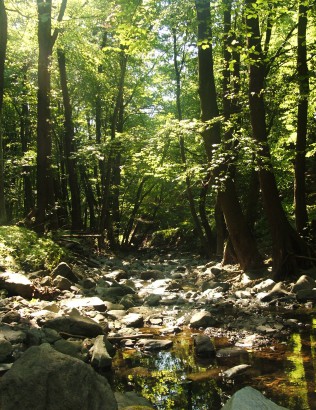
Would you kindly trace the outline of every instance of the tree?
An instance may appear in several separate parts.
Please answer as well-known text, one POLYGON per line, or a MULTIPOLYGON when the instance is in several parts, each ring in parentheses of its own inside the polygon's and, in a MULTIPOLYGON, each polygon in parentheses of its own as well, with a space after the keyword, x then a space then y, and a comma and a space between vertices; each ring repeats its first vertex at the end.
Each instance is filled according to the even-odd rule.
POLYGON ((4 179, 4 167, 3 144, 3 136, 2 117, 3 109, 4 87, 4 75, 6 54, 7 42, 7 16, 5 7, 4 0, 1 0, 0 3, 0 224, 4 224, 7 220, 5 204, 4 179))
POLYGON ((259 17, 255 0, 246 0, 247 9, 246 12, 246 20, 248 32, 249 68, 249 101, 250 113, 253 135, 259 145, 260 149, 258 153, 259 173, 259 177, 264 207, 270 229, 272 240, 273 271, 275 279, 282 279, 294 271, 296 271, 300 265, 306 265, 306 260, 300 258, 308 257, 307 246, 290 224, 287 218, 281 203, 277 185, 271 161, 271 157, 267 135, 264 95, 266 71, 266 67, 264 55, 262 50, 259 17))
MULTIPOLYGON (((212 39, 210 12, 210 2, 206 0, 196 0, 196 5, 198 25, 198 50, 199 72, 199 92, 201 103, 201 119, 205 122, 213 120, 211 124, 206 126, 202 134, 207 155, 210 163, 212 163, 214 146, 218 146, 221 140, 219 118, 219 112, 217 101, 215 83, 213 58, 211 38, 212 39)), ((254 239, 243 215, 241 207, 238 200, 233 179, 228 173, 228 169, 225 165, 223 169, 216 169, 212 172, 216 175, 220 170, 226 174, 224 186, 219 188, 218 196, 220 205, 223 212, 232 245, 234 249, 238 262, 243 269, 257 268, 262 265, 262 259, 259 253, 254 239)))

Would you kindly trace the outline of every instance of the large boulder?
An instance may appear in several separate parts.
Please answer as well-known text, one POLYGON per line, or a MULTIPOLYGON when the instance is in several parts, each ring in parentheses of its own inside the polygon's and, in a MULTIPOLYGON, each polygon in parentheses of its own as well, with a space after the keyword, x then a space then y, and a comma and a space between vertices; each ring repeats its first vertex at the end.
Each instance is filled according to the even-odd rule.
POLYGON ((33 295, 34 291, 34 286, 32 282, 24 275, 19 273, 10 272, 6 272, 0 273, 0 289, 6 289, 10 295, 18 295, 24 298, 31 299, 33 295))
POLYGON ((248 386, 236 392, 228 401, 222 408, 221 410, 252 410, 256 409, 273 410, 287 410, 287 409, 276 404, 270 400, 265 397, 262 393, 253 388, 248 386))
POLYGON ((201 311, 196 313, 191 317, 190 324, 191 328, 196 328, 196 329, 201 327, 203 328, 216 326, 217 324, 217 320, 208 312, 204 310, 201 311))
POLYGON ((102 327, 96 322, 92 319, 81 315, 75 316, 61 316, 48 320, 44 323, 44 327, 53 329, 60 333, 68 335, 77 335, 89 337, 95 337, 99 335, 104 333, 102 327))
POLYGON ((77 359, 55 351, 48 343, 36 346, 30 348, 16 361, 12 367, 0 380, 0 409, 5 410, 58 410, 62 409, 99 410, 117 410, 117 403, 113 393, 106 379, 98 374, 88 365, 77 359))

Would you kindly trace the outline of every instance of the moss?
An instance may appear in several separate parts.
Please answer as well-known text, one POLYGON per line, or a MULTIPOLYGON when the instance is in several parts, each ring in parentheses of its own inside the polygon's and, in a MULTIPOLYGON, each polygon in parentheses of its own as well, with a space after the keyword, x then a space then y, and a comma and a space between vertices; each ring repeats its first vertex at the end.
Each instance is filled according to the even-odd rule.
POLYGON ((40 237, 34 232, 23 227, 13 226, 0 226, 0 263, 4 269, 21 269, 29 271, 46 268, 47 269, 51 269, 55 266, 65 257, 65 253, 62 248, 49 238, 40 237))

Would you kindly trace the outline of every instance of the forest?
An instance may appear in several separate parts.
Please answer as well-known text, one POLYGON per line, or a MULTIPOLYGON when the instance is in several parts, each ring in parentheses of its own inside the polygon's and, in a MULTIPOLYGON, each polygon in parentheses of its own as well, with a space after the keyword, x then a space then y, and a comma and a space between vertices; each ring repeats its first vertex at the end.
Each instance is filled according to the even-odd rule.
POLYGON ((32 2, 21 0, 0 0, 0 225, 20 224, 42 235, 58 234, 95 235, 99 247, 114 250, 144 247, 155 240, 167 246, 186 245, 207 257, 216 255, 226 263, 237 263, 243 269, 256 269, 271 261, 274 278, 282 279, 315 262, 316 206, 316 95, 315 72, 316 8, 313 0, 286 1, 278 0, 160 0, 39 0, 32 2))

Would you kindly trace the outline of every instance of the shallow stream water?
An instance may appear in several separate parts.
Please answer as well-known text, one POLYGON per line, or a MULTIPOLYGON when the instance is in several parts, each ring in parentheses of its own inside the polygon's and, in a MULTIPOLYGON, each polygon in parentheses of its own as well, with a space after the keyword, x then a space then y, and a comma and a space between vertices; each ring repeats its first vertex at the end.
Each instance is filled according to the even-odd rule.
MULTIPOLYGON (((113 381, 115 389, 123 391, 133 390, 149 400, 157 410, 218 410, 235 391, 245 386, 251 386, 259 390, 276 403, 291 410, 316 410, 316 320, 311 315, 304 317, 305 323, 303 329, 300 333, 294 333, 285 341, 266 347, 255 350, 249 350, 226 357, 217 357, 202 361, 195 357, 192 336, 190 330, 173 337, 173 346, 171 350, 145 353, 134 349, 126 349, 118 351, 113 364, 115 377, 113 381), (223 371, 240 364, 246 364, 250 365, 246 372, 233 379, 228 379, 223 376, 223 371)), ((226 338, 214 338, 216 349, 232 346, 226 338)))

